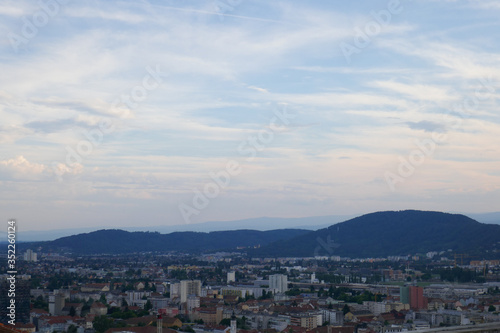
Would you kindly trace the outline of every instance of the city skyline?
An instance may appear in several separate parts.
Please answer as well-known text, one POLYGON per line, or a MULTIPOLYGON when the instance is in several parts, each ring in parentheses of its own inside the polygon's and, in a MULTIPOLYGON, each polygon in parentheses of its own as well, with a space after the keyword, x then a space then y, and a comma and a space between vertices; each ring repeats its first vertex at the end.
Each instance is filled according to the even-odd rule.
POLYGON ((499 127, 500 51, 495 35, 500 7, 495 1, 460 1, 418 0, 362 1, 355 5, 337 2, 261 1, 89 1, 78 2, 49 0, 40 2, 8 1, 1 5, 0 82, 0 181, 2 185, 0 205, 5 220, 16 217, 20 230, 43 230, 81 227, 102 228, 191 224, 209 221, 229 221, 266 216, 283 218, 336 215, 359 215, 377 211, 411 209, 477 213, 497 212, 500 195, 499 127))

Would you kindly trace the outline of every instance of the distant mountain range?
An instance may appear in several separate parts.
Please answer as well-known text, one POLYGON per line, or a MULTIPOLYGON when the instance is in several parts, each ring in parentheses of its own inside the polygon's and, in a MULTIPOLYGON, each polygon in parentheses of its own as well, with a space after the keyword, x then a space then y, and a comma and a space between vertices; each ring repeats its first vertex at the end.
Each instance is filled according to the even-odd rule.
MULTIPOLYGON (((329 216, 318 216, 310 217, 288 218, 263 217, 229 221, 215 221, 200 223, 173 225, 126 227, 115 228, 127 231, 145 231, 158 232, 163 234, 168 233, 185 231, 204 232, 235 230, 255 230, 264 231, 293 228, 298 229, 315 230, 327 227, 335 223, 341 222, 358 215, 333 215, 329 216)), ((87 233, 98 230, 96 228, 86 227, 84 228, 61 229, 53 230, 27 231, 20 231, 17 236, 17 242, 47 241, 82 233, 87 233)), ((7 239, 6 232, 0 232, 0 239, 7 239)))
MULTIPOLYGON (((335 223, 342 222, 360 215, 331 215, 329 216, 320 216, 293 218, 262 217, 230 221, 215 221, 200 223, 173 225, 145 226, 133 227, 118 227, 117 229, 128 231, 146 231, 159 232, 163 234, 179 231, 185 231, 206 232, 230 230, 240 230, 247 229, 263 231, 292 228, 297 229, 316 230, 328 227, 335 223)), ((62 237, 91 232, 98 230, 94 227, 87 227, 83 228, 62 229, 50 230, 39 230, 37 231, 23 230, 17 233, 17 242, 24 242, 45 241, 54 240, 62 237)), ((470 214, 463 214, 482 223, 496 224, 500 224, 500 212, 492 213, 470 214)), ((7 237, 6 232, 0 231, 0 242, 7 237)))
POLYGON ((291 239, 311 231, 300 229, 284 229, 269 231, 243 230, 229 231, 219 231, 207 233, 197 232, 175 232, 167 234, 161 234, 157 232, 130 232, 122 230, 111 229, 109 230, 102 230, 60 238, 53 241, 26 243, 22 244, 23 248, 41 249, 45 252, 55 252, 64 251, 76 254, 122 254, 138 252, 161 252, 176 251, 197 253, 206 251, 235 250, 239 247, 255 247, 264 246, 276 241, 291 239))
POLYGON ((471 255, 476 255, 480 258, 485 257, 500 257, 500 225, 488 224, 483 224, 463 215, 423 211, 407 210, 401 211, 378 212, 365 215, 287 240, 278 241, 260 249, 253 251, 253 255, 268 256, 292 256, 335 255, 349 257, 384 257, 392 255, 405 255, 418 253, 439 252, 465 253, 471 255))
POLYGON ((463 214, 469 217, 482 223, 495 224, 500 224, 500 212, 494 212, 490 213, 477 213, 463 214))
POLYGON ((150 251, 162 251, 203 252, 207 251, 228 250, 234 251, 238 247, 244 247, 251 256, 299 256, 304 257, 336 255, 346 257, 385 257, 391 255, 404 255, 434 251, 439 252, 465 253, 482 257, 500 257, 500 225, 483 224, 463 215, 434 212, 408 210, 371 213, 315 231, 300 229, 283 229, 268 231, 245 230, 204 232, 175 232, 167 234, 161 234, 157 232, 130 232, 122 230, 102 230, 60 238, 54 241, 30 243, 24 245, 35 249, 40 247, 45 251, 54 251, 65 250, 77 254, 116 253, 126 253, 150 251), (256 249, 247 248, 260 247, 256 249))

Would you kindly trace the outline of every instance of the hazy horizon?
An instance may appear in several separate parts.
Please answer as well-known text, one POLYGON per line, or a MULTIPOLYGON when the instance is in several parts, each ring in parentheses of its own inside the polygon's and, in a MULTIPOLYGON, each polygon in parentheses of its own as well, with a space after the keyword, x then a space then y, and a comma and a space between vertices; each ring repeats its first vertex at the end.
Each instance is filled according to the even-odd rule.
MULTIPOLYGON (((264 217, 238 220, 216 221, 207 221, 198 223, 171 225, 159 225, 137 226, 130 227, 122 226, 111 226, 67 228, 52 229, 25 230, 21 229, 19 241, 24 242, 54 240, 58 238, 105 229, 114 229, 123 230, 131 232, 138 231, 152 231, 164 234, 175 232, 193 231, 198 232, 205 232, 235 230, 240 230, 244 229, 264 231, 280 229, 297 229, 316 230, 328 227, 335 224, 348 221, 364 214, 358 215, 343 215, 315 216, 294 218, 264 217)), ((445 213, 465 215, 481 223, 488 224, 500 224, 500 212, 492 212, 481 214, 472 214, 456 212, 445 212, 445 213)), ((0 232, 1 236, 5 232, 0 232)))

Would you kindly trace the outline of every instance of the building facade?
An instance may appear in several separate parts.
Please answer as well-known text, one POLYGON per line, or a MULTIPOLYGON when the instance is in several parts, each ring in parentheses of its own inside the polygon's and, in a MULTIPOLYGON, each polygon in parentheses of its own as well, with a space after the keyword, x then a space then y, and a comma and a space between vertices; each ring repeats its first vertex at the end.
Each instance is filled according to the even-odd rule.
POLYGON ((192 295, 199 296, 201 295, 201 281, 199 280, 182 280, 180 283, 180 289, 179 287, 180 295, 180 302, 183 303, 187 302, 187 300, 188 296, 192 295))
POLYGON ((287 291, 288 289, 288 282, 287 275, 280 274, 276 274, 274 275, 270 275, 269 278, 269 287, 276 293, 283 293, 287 291))

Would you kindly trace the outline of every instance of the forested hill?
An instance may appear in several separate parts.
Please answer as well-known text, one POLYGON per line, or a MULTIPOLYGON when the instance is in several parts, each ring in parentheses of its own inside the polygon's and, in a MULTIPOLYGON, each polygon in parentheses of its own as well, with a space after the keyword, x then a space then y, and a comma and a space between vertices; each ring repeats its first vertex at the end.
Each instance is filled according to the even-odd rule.
POLYGON ((41 247, 42 251, 59 251, 63 250, 77 254, 97 254, 101 253, 116 254, 156 251, 161 252, 173 251, 190 252, 197 252, 221 250, 234 250, 238 247, 253 247, 264 246, 274 241, 289 239, 310 232, 309 230, 293 229, 285 229, 266 231, 244 230, 212 232, 208 233, 198 232, 175 232, 167 234, 162 234, 155 232, 130 232, 115 229, 111 230, 102 230, 60 238, 53 241, 30 243, 26 243, 25 247, 36 249, 41 247))
POLYGON ((254 251, 252 255, 265 256, 300 256, 305 257, 318 256, 331 256, 335 255, 355 258, 378 257, 386 257, 392 255, 403 255, 452 250, 451 253, 462 253, 471 256, 495 258, 500 257, 500 225, 482 224, 464 215, 425 211, 405 210, 407 211, 396 211, 378 212, 365 215, 287 240, 281 240, 270 244, 254 251))
POLYGON ((355 258, 385 257, 393 255, 407 255, 435 251, 440 252, 444 251, 443 256, 453 257, 454 253, 467 254, 478 259, 500 257, 500 225, 480 223, 464 215, 423 211, 407 210, 371 213, 315 231, 296 229, 283 229, 267 231, 245 230, 205 232, 176 232, 165 234, 154 232, 129 232, 121 230, 102 230, 65 237, 46 242, 26 243, 21 247, 51 252, 64 251, 76 254, 122 254, 138 252, 164 252, 173 251, 197 253, 222 250, 234 251, 238 248, 251 256, 266 257, 294 257, 337 256, 355 258))

